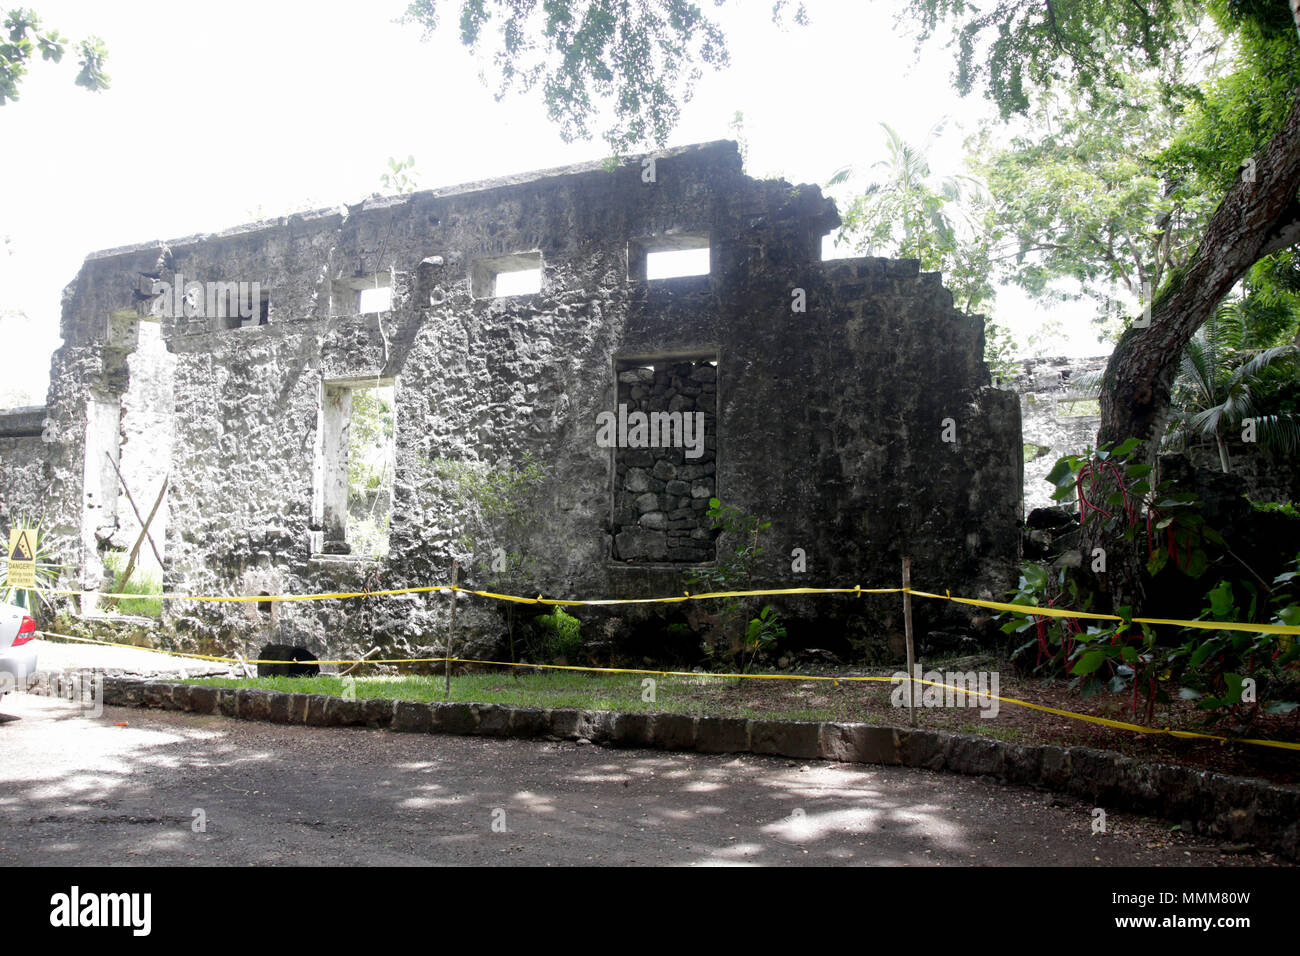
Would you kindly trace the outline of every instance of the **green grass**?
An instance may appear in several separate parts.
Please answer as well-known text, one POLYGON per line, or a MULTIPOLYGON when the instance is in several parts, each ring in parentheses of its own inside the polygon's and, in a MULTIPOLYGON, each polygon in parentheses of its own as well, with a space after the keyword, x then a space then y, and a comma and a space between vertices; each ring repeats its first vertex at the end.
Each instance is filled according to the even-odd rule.
POLYGON ((1081 399, 1077 400, 1059 402, 1057 408, 1058 417, 1091 417, 1100 415, 1100 405, 1098 399, 1081 399))
POLYGON ((124 555, 120 552, 109 552, 105 557, 105 566, 114 572, 113 593, 141 595, 137 598, 121 598, 113 606, 113 610, 120 614, 160 618, 162 613, 162 602, 160 597, 162 590, 161 582, 156 576, 143 572, 138 566, 133 569, 130 581, 122 582, 124 555))
MULTIPOLYGON (((509 704, 514 706, 638 712, 657 712, 744 717, 756 719, 821 720, 845 719, 832 708, 809 706, 798 700, 774 699, 771 694, 760 695, 752 686, 738 696, 734 680, 717 677, 655 677, 655 701, 643 700, 642 675, 593 675, 564 672, 521 673, 517 679, 510 674, 492 673, 453 676, 450 698, 444 698, 443 676, 383 676, 359 677, 350 683, 357 699, 378 698, 424 701, 450 701, 509 704)), ((317 677, 207 678, 188 681, 209 686, 266 689, 278 691, 343 696, 344 678, 323 675, 317 677)))
POLYGON ((961 733, 986 736, 1005 741, 1012 742, 1024 740, 1026 735, 1020 729, 1003 727, 989 726, 986 721, 963 723, 960 728, 961 733))

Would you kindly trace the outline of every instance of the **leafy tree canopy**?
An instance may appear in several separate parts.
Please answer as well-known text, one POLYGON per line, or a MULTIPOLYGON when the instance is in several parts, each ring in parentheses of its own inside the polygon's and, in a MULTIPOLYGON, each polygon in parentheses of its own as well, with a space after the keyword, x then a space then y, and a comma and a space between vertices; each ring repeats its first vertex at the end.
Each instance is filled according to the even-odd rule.
MULTIPOLYGON (((693 0, 412 0, 401 22, 421 25, 425 39, 439 27, 441 11, 458 3, 461 43, 474 53, 490 51, 499 100, 514 89, 526 92, 540 87, 550 120, 558 126, 565 142, 590 138, 603 104, 612 106, 613 117, 603 135, 618 154, 641 142, 664 146, 704 67, 721 70, 729 61, 726 39, 717 23, 693 0)), ((803 4, 777 0, 770 6, 773 22, 783 23, 788 13, 800 26, 808 23, 803 4)), ((728 0, 711 0, 716 9, 728 0)))
MULTIPOLYGON (((26 8, 15 8, 8 13, 3 23, 3 32, 0 36, 0 106, 17 99, 22 79, 26 75, 30 61, 38 52, 42 60, 58 63, 62 59, 69 41, 52 28, 42 28, 39 18, 33 10, 26 8)), ((109 87, 109 77, 102 70, 108 52, 102 40, 92 36, 81 41, 78 47, 79 71, 74 83, 95 92, 109 87)))
POLYGON ((1063 85, 1087 93, 1120 86, 1126 74, 1144 67, 1165 71, 1167 76, 1182 76, 1182 63, 1194 57, 1196 35, 1203 16, 1203 5, 1189 0, 1136 0, 1124 3, 1100 0, 999 0, 991 5, 968 0, 911 0, 906 15, 919 25, 918 46, 951 25, 956 57, 954 85, 963 96, 981 88, 1005 118, 1030 111, 1034 91, 1063 85), (1129 53, 1124 59, 1112 55, 1116 49, 1129 53))

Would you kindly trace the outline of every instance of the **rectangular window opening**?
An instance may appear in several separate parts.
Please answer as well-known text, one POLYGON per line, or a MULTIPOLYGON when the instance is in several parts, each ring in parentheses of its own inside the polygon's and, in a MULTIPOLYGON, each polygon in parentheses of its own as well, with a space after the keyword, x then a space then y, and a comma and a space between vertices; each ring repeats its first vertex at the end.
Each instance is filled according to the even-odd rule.
POLYGON ((391 274, 386 272, 356 277, 333 280, 331 284, 331 315, 358 315, 390 311, 392 304, 391 274))
POLYGON ((711 253, 709 235, 701 233, 670 233, 631 240, 628 244, 628 275, 631 280, 656 280, 692 276, 709 275, 711 271, 711 253))
POLYGON ((270 290, 260 289, 256 303, 251 301, 252 293, 251 288, 239 292, 223 301, 219 295, 216 297, 215 308, 210 312, 225 329, 232 330, 269 324, 270 302, 270 290))
POLYGON ((858 257, 860 253, 854 250, 849 242, 837 242, 838 232, 824 234, 821 241, 821 261, 832 261, 841 259, 858 257))
POLYGON ((647 279, 651 280, 710 274, 710 261, 709 248, 699 249, 672 250, 648 253, 646 262, 647 279))
POLYGON ((324 383, 315 473, 314 530, 320 537, 313 539, 313 552, 371 558, 381 558, 388 554, 395 457, 395 389, 393 381, 372 379, 324 383))
POLYGON ((471 291, 474 298, 495 298, 511 296, 536 294, 541 292, 543 281, 542 269, 543 265, 540 250, 503 256, 477 259, 471 264, 471 291))
POLYGON ((364 288, 358 291, 358 313, 363 314, 391 311, 392 289, 390 285, 378 285, 364 288))

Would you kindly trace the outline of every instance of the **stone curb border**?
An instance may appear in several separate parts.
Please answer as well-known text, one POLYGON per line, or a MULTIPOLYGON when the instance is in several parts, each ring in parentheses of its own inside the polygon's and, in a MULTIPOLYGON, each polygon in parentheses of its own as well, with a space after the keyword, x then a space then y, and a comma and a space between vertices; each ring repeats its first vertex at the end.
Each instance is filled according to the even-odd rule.
POLYGON ((1092 748, 1013 744, 973 735, 882 727, 860 723, 809 722, 517 707, 496 704, 427 702, 383 699, 348 700, 332 696, 231 688, 106 676, 103 682, 104 705, 145 707, 318 727, 363 726, 401 732, 528 738, 549 736, 619 747, 723 753, 749 753, 801 759, 894 765, 998 778, 999 782, 1033 786, 1070 795, 1099 806, 1192 823, 1198 833, 1256 845, 1300 862, 1300 787, 1143 760, 1092 748))

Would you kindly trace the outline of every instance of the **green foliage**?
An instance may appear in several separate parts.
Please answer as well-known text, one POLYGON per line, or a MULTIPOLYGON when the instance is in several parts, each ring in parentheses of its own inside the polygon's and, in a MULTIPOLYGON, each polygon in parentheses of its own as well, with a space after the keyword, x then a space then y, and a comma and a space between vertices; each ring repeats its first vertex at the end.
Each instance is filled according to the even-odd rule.
POLYGON ((1015 345, 1007 328, 990 320, 985 322, 985 348, 984 359, 994 383, 1009 384, 1020 371, 1020 366, 1015 360, 1015 345))
MULTIPOLYGON (((27 72, 29 63, 38 52, 42 60, 58 63, 62 60, 68 41, 55 30, 42 28, 39 18, 30 8, 16 8, 9 11, 3 23, 4 34, 0 34, 0 106, 17 98, 22 79, 27 72)), ((78 48, 79 71, 75 80, 76 84, 94 92, 108 88, 110 79, 102 70, 108 51, 101 39, 91 36, 81 41, 78 48)))
POLYGON ((4 586, 1 600, 26 608, 31 611, 40 607, 52 611, 54 604, 53 596, 43 592, 57 587, 60 574, 67 566, 52 562, 53 550, 49 545, 43 530, 45 522, 43 516, 33 524, 29 516, 19 515, 14 518, 11 527, 0 530, 3 535, 4 552, 0 554, 0 582, 7 581, 8 570, 7 563, 9 532, 12 528, 28 528, 34 531, 36 546, 34 556, 36 589, 18 588, 4 586))
MULTIPOLYGON (((1032 668, 1042 673, 1068 675, 1072 686, 1078 687, 1085 699, 1103 690, 1119 694, 1131 689, 1133 711, 1137 711, 1137 697, 1140 690, 1147 696, 1147 722, 1151 717, 1156 703, 1169 701, 1163 685, 1163 663, 1155 642, 1155 632, 1145 625, 1132 625, 1132 608, 1119 609, 1123 622, 1087 621, 1086 627, 1076 618, 1005 612, 1001 629, 1009 635, 1029 636, 1029 640, 1012 651, 1012 659, 1023 664, 1031 652, 1037 654, 1032 668)), ((1088 612, 1093 599, 1062 569, 1052 573, 1035 564, 1024 565, 1018 588, 1009 595, 1012 603, 1088 612)))
POLYGON ((1257 511, 1281 513, 1293 518, 1300 518, 1300 510, 1293 504, 1289 502, 1259 502, 1248 499, 1252 507, 1257 511))
POLYGON ((1288 454, 1300 453, 1300 409, 1287 407, 1286 394, 1296 392, 1299 349, 1291 344, 1268 347, 1250 347, 1271 337, 1250 325, 1249 296, 1227 303, 1185 346, 1171 398, 1175 412, 1164 439, 1167 446, 1180 450, 1205 437, 1215 442, 1223 473, 1231 472, 1227 443, 1233 433, 1239 433, 1247 420, 1253 424, 1256 439, 1288 454))
MULTIPOLYGON (((886 157, 871 166, 877 176, 851 198, 844 212, 839 239, 866 254, 918 259, 924 271, 942 271, 958 307, 971 314, 994 295, 989 279, 989 242, 983 188, 978 180, 969 176, 952 176, 938 181, 931 172, 929 154, 947 122, 943 121, 932 127, 921 145, 908 143, 887 123, 880 124, 885 133, 886 157)), ((834 188, 858 177, 853 167, 843 167, 832 176, 827 185, 834 188)))
POLYGON ((1097 450, 1061 457, 1045 479, 1056 486, 1052 500, 1065 501, 1074 498, 1078 503, 1081 522, 1097 537, 1123 540, 1134 546, 1144 535, 1148 551, 1147 572, 1156 575, 1169 563, 1191 578, 1200 578, 1210 565, 1206 545, 1223 546, 1222 536, 1205 522, 1194 494, 1179 491, 1172 481, 1164 480, 1152 487, 1150 480, 1152 467, 1134 458, 1140 444, 1134 438, 1117 445, 1105 444, 1097 450))
POLYGON ((1140 77, 1125 77, 1115 91, 1046 91, 1040 94, 1019 131, 1006 146, 998 146, 993 130, 987 128, 968 146, 976 157, 971 166, 988 184, 995 249, 992 259, 996 275, 1046 303, 1087 296, 1105 304, 1096 317, 1103 339, 1117 336, 1125 306, 1114 299, 1121 291, 1129 302, 1149 302, 1169 271, 1187 262, 1215 205, 1211 196, 1181 187, 1167 176, 1158 159, 1175 130, 1180 110, 1168 102, 1156 81, 1140 77), (1065 292, 1056 282, 1063 279, 1072 282, 1065 292))
POLYGON ((350 489, 357 492, 376 490, 387 481, 391 484, 391 472, 388 459, 395 432, 395 419, 391 387, 381 388, 357 388, 353 390, 349 436, 348 477, 350 489))
MULTIPOLYGON (((1208 721, 1221 719, 1244 703, 1253 703, 1252 717, 1262 706, 1269 713, 1289 712, 1300 689, 1300 645, 1292 636, 1186 627, 1182 644, 1172 647, 1159 644, 1151 627, 1132 623, 1133 609, 1125 606, 1117 611, 1123 622, 1091 622, 1085 629, 1073 618, 1007 614, 1002 629, 1009 634, 1029 635, 1031 639, 1012 654, 1018 658, 1037 647, 1036 669, 1070 674, 1087 695, 1106 688, 1119 693, 1132 688, 1134 712, 1139 691, 1147 697, 1146 720, 1151 720, 1155 704, 1170 701, 1165 687, 1182 684, 1181 695, 1209 712, 1208 721), (1242 696, 1245 687, 1252 687, 1253 700, 1242 696)), ((1268 586, 1243 564, 1234 575, 1218 563, 1222 558, 1236 560, 1219 533, 1205 522, 1196 499, 1165 482, 1149 487, 1150 466, 1131 460, 1138 443, 1130 441, 1092 453, 1060 459, 1048 478, 1057 486, 1056 501, 1077 497, 1084 522, 1138 546, 1145 537, 1148 575, 1157 576, 1174 568, 1188 579, 1215 581, 1206 593, 1206 606, 1197 619, 1228 622, 1300 624, 1300 555, 1268 586)), ((1026 565, 1011 603, 1084 611, 1090 610, 1093 596, 1062 570, 1053 574, 1036 565, 1026 565)))
POLYGON ((581 622, 577 617, 569 614, 560 606, 556 606, 551 614, 538 616, 531 623, 526 640, 526 652, 528 660, 533 663, 562 664, 574 665, 578 662, 582 647, 581 622))
MULTIPOLYGON (((1200 248, 1211 210, 1281 127, 1300 82, 1296 27, 1287 6, 1268 0, 1145 0, 1117 5, 1101 0, 1041 4, 1012 2, 976 6, 963 0, 909 0, 908 13, 923 40, 949 29, 956 55, 955 85, 964 95, 979 87, 1006 118, 1016 114, 1029 118, 1036 131, 1000 159, 994 156, 989 185, 999 204, 998 220, 1016 231, 1026 256, 1015 263, 1014 279, 1032 291, 1058 276, 1071 276, 1100 292, 1112 280, 1147 302, 1164 300, 1181 283, 1190 254, 1218 252, 1200 248)), ((1103 336, 1114 337, 1119 325, 1108 307, 1102 315, 1103 336)))
POLYGON ((349 499, 347 539, 354 553, 380 557, 387 554, 393 483, 393 446, 395 431, 395 419, 392 386, 353 389, 349 433, 348 469, 349 499), (368 498, 370 506, 362 513, 368 498))
MULTIPOLYGON (((1268 713, 1288 713, 1300 706, 1295 698, 1300 697, 1300 643, 1292 636, 1233 630, 1214 631, 1185 629, 1186 642, 1168 653, 1169 664, 1182 664, 1183 698, 1196 700, 1198 708, 1211 712, 1208 723, 1221 718, 1230 710, 1248 702, 1268 713), (1243 694, 1247 678, 1254 683, 1249 697, 1243 694)), ((1266 590, 1251 580, 1222 580, 1206 593, 1206 606, 1197 620, 1300 625, 1300 553, 1266 590)))
POLYGON ((920 43, 948 27, 956 56, 954 85, 963 96, 980 87, 1005 118, 1029 111, 1033 92, 1064 84, 1089 95, 1120 86, 1127 76, 1146 69, 1163 69, 1180 76, 1189 57, 1195 54, 1196 29, 1203 14, 1203 5, 1183 0, 1141 0, 1121 5, 1103 0, 1075 0, 1069 3, 1000 2, 995 4, 974 4, 964 0, 910 0, 907 11, 918 26, 920 43))
POLYGON ((1188 187, 1213 195, 1221 194, 1243 175, 1242 163, 1257 156, 1288 114, 1300 81, 1300 58, 1297 54, 1297 30, 1286 4, 1262 0, 1214 0, 1200 6, 1211 14, 1220 31, 1231 40, 1232 57, 1224 60, 1226 68, 1216 73, 1189 96, 1186 115, 1173 142, 1162 158, 1172 177, 1186 179, 1188 187))
MULTIPOLYGON (((430 476, 439 482, 456 506, 459 534, 454 543, 456 550, 468 559, 465 570, 475 572, 489 587, 506 592, 516 592, 532 583, 536 573, 537 560, 528 547, 528 537, 537 524, 538 496, 549 474, 548 469, 526 452, 518 465, 505 464, 494 469, 482 462, 445 459, 436 459, 428 464, 430 476)), ((506 602, 506 624, 511 662, 515 659, 515 603, 506 602)))
POLYGON ((141 595, 137 598, 120 598, 112 607, 117 613, 160 618, 162 613, 162 584, 159 576, 144 572, 138 565, 133 569, 130 580, 125 579, 125 562, 127 555, 121 551, 105 552, 104 563, 106 568, 113 572, 112 593, 141 595))
POLYGON ((492 569, 492 560, 484 551, 498 536, 513 540, 532 523, 533 496, 548 475, 547 468, 525 453, 518 465, 505 464, 494 469, 484 462, 447 459, 431 461, 430 474, 444 482, 444 486, 465 514, 456 543, 461 554, 475 555, 485 573, 501 573, 501 568, 492 569))
MULTIPOLYGON (((716 564, 693 567, 684 574, 688 585, 696 593, 751 590, 756 560, 763 552, 758 542, 760 533, 770 527, 770 523, 732 506, 724 506, 717 497, 710 499, 708 514, 715 530, 721 530, 734 545, 731 551, 724 553, 720 547, 716 564)), ((768 604, 758 611, 752 598, 729 597, 712 599, 715 612, 711 638, 703 646, 709 657, 726 655, 738 649, 743 674, 759 652, 772 649, 786 633, 778 612, 768 604)))
MULTIPOLYGON (((443 9, 459 6, 459 39, 471 52, 491 52, 498 100, 512 91, 540 90, 548 115, 566 142, 592 138, 592 125, 604 109, 612 108, 613 117, 603 136, 618 155, 636 144, 650 142, 664 147, 704 68, 721 69, 729 63, 726 39, 720 27, 692 0, 415 0, 409 4, 401 22, 419 24, 426 38, 438 28, 443 9)), ((773 22, 783 24, 790 2, 778 0, 771 7, 773 22)), ((794 4, 791 19, 801 26, 808 21, 802 3, 794 4)))
POLYGON ((780 622, 779 613, 770 605, 765 605, 756 617, 747 622, 746 643, 752 650, 754 654, 761 650, 773 650, 786 634, 786 629, 780 622))
POLYGON ((387 158, 388 171, 381 174, 381 182, 385 189, 391 193, 400 194, 409 194, 416 191, 418 179, 418 175, 414 169, 414 155, 409 155, 405 160, 398 160, 391 156, 387 158))

